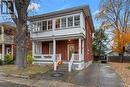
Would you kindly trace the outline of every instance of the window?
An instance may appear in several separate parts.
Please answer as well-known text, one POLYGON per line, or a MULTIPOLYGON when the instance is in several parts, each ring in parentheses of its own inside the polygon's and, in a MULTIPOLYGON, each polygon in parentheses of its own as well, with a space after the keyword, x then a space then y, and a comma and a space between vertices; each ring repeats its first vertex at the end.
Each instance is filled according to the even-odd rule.
POLYGON ((80 26, 80 16, 78 15, 76 16, 74 16, 74 26, 80 26))
POLYGON ((62 28, 65 28, 66 26, 66 18, 62 18, 61 21, 62 25, 61 23, 62 28))
POLYGON ((55 27, 58 28, 60 28, 60 19, 56 19, 56 23, 55 27))
POLYGON ((73 25, 73 16, 69 17, 68 18, 68 27, 72 27, 73 25))
POLYGON ((43 21, 42 24, 42 28, 43 32, 45 30, 47 30, 47 21, 43 21))
POLYGON ((35 32, 37 27, 36 23, 33 23, 33 31, 35 32))
POLYGON ((38 22, 37 25, 37 31, 41 31, 42 29, 41 22, 38 22))
POLYGON ((49 20, 48 23, 48 30, 51 30, 52 28, 52 20, 49 20))

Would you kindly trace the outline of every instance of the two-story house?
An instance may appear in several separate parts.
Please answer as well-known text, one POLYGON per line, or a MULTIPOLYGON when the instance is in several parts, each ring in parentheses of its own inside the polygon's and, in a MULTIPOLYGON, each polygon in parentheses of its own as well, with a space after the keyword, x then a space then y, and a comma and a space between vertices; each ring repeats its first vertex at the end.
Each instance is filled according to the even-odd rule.
POLYGON ((92 34, 94 30, 94 28, 92 18, 89 7, 86 5, 82 6, 80 6, 66 9, 58 11, 48 13, 40 15, 32 16, 29 18, 32 25, 32 33, 31 31, 32 45, 33 63, 36 64, 53 63, 58 59, 60 59, 65 63, 69 65, 69 67, 73 67, 74 69, 79 70, 83 69, 84 67, 89 65, 92 61, 92 34))
POLYGON ((15 50, 15 46, 14 42, 15 36, 15 26, 8 23, 0 23, 0 60, 5 61, 5 55, 9 53, 11 53, 11 54, 13 57, 13 59, 16 53, 14 50, 15 50))

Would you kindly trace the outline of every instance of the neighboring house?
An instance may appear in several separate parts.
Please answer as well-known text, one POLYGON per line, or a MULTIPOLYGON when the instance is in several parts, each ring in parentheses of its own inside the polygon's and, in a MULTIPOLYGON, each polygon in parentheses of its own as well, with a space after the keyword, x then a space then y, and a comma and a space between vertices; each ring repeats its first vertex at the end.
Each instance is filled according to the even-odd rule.
POLYGON ((76 70, 80 70, 89 65, 92 61, 92 34, 94 31, 94 26, 92 20, 92 18, 89 7, 85 5, 86 6, 82 6, 71 8, 58 11, 52 12, 45 14, 33 16, 29 18, 32 25, 32 33, 31 31, 32 45, 33 63, 35 64, 54 63, 59 59, 60 59, 64 62, 62 63, 66 63, 70 66, 68 67, 75 67, 76 70))
POLYGON ((16 52, 14 51, 15 47, 14 41, 15 37, 15 26, 11 25, 7 23, 0 23, 0 59, 3 61, 5 61, 5 56, 9 53, 14 57, 16 52))
MULTIPOLYGON (((14 61, 16 57, 16 45, 15 41, 16 33, 16 27, 13 23, 3 22, 5 23, 0 23, 0 60, 5 61, 6 56, 5 58, 5 56, 8 54, 12 54, 11 55, 13 58, 14 61)), ((27 52, 33 51, 32 50, 32 43, 30 37, 27 41, 27 46, 26 44, 27 48, 27 52)))

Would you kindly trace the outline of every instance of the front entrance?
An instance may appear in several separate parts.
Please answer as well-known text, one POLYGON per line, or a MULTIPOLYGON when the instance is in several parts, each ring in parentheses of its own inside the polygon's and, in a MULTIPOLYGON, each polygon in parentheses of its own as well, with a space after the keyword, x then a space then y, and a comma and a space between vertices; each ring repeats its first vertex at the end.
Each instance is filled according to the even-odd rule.
POLYGON ((73 53, 74 53, 74 48, 75 50, 74 44, 68 44, 68 60, 70 60, 73 53))

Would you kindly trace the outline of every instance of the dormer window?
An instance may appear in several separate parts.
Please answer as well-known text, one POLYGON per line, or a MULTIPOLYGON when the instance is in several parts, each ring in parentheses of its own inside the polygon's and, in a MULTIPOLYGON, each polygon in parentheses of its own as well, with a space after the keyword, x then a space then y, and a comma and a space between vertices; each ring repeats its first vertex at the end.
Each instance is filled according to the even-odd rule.
POLYGON ((68 18, 68 27, 73 27, 73 16, 69 17, 68 18))
POLYGON ((56 19, 56 22, 55 25, 56 23, 55 28, 60 28, 60 18, 58 19, 56 19))
POLYGON ((80 15, 76 15, 75 17, 74 15, 74 26, 80 26, 80 15))

